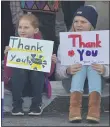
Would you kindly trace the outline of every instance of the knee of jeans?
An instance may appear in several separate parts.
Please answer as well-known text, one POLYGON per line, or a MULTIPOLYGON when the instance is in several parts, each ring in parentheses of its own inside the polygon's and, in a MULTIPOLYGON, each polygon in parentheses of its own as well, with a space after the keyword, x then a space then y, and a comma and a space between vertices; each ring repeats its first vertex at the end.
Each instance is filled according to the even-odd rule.
POLYGON ((95 70, 91 67, 93 66, 88 66, 88 70, 90 71, 94 71, 95 70))
POLYGON ((26 70, 18 68, 14 68, 13 70, 13 74, 17 74, 24 75, 26 72, 26 70))
POLYGON ((88 66, 88 71, 90 72, 94 72, 98 74, 100 74, 90 66, 88 66))
POLYGON ((91 69, 89 70, 93 69, 91 65, 88 65, 88 69, 91 69))
MULTIPOLYGON (((81 70, 78 71, 78 73, 77 71, 75 75, 79 74, 83 74, 81 73, 85 74, 86 70, 86 66, 82 66, 81 70)), ((74 78, 74 75, 73 76, 74 78)))
POLYGON ((82 66, 81 70, 84 70, 88 67, 84 65, 85 66, 82 66))

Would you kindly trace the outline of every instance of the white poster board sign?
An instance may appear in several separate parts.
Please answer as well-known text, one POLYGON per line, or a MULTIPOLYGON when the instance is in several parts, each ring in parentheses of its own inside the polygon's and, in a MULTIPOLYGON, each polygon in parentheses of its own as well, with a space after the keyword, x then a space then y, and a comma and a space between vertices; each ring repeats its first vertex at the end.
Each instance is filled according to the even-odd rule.
POLYGON ((83 65, 89 65, 93 63, 102 64, 109 64, 109 30, 102 30, 104 31, 99 31, 81 32, 61 32, 60 35, 60 45, 61 63, 63 65, 73 65, 71 64, 81 63, 83 65))
POLYGON ((54 43, 53 41, 43 40, 27 38, 14 37, 10 37, 10 40, 9 45, 11 48, 11 49, 8 53, 7 62, 7 66, 11 67, 20 68, 31 70, 33 70, 45 72, 50 72, 51 63, 51 59, 53 50, 53 43, 54 43))

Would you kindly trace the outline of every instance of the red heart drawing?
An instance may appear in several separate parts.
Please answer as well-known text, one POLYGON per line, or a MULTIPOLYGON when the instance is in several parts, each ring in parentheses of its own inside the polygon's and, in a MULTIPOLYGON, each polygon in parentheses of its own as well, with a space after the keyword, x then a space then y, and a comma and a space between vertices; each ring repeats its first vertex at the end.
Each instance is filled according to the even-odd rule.
POLYGON ((69 50, 68 52, 68 56, 73 57, 75 54, 74 50, 69 50))

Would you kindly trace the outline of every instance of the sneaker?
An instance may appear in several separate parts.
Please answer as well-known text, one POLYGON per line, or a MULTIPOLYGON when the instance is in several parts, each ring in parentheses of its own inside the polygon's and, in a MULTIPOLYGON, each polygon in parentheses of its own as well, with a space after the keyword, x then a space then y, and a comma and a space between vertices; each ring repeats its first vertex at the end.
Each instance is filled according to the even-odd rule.
POLYGON ((43 111, 43 110, 41 106, 37 106, 35 107, 30 107, 30 111, 29 111, 28 115, 41 115, 43 111))
POLYGON ((23 116, 24 114, 23 110, 21 109, 23 108, 14 107, 12 110, 12 115, 17 116, 23 116))

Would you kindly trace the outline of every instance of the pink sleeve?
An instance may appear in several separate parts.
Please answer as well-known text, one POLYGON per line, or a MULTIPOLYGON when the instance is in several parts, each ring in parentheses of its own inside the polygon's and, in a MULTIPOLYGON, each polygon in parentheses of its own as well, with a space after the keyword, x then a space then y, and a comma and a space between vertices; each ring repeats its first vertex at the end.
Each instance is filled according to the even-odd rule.
POLYGON ((48 77, 50 77, 54 71, 55 67, 55 63, 52 62, 51 67, 50 73, 48 73, 48 77))

